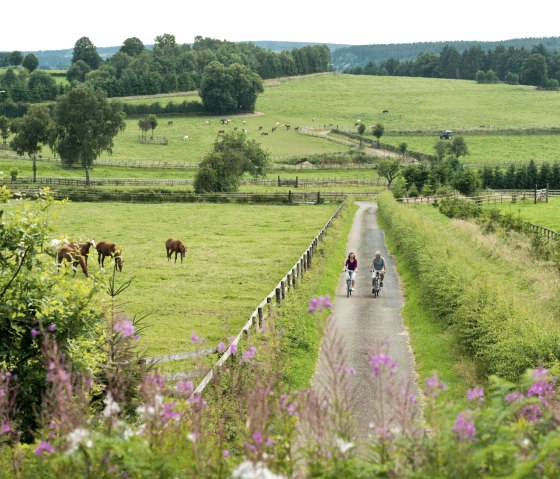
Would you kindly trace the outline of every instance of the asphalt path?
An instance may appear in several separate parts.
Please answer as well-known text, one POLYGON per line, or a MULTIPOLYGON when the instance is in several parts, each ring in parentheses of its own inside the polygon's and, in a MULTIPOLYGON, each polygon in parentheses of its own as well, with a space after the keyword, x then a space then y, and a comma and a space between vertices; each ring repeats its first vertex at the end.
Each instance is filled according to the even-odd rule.
MULTIPOLYGON (((354 421, 356 437, 364 439, 370 431, 370 424, 383 398, 376 397, 376 391, 373 385, 372 367, 369 362, 369 356, 374 352, 376 343, 387 342, 387 355, 398 364, 396 371, 401 379, 415 384, 414 359, 410 346, 408 334, 403 322, 400 311, 404 303, 399 280, 392 257, 388 253, 383 232, 379 227, 377 221, 377 204, 372 202, 357 202, 359 208, 356 214, 349 234, 346 255, 353 250, 358 260, 358 270, 354 293, 347 299, 345 275, 342 271, 346 257, 340 259, 341 273, 334 302, 328 330, 322 344, 316 373, 313 382, 313 389, 322 389, 325 384, 332 383, 332 365, 338 361, 344 361, 344 369, 351 372, 346 376, 352 393, 346 392, 354 421), (369 266, 376 250, 381 252, 387 263, 387 270, 383 287, 378 297, 373 296, 369 266), (333 359, 333 353, 325 353, 329 342, 335 342, 340 351, 337 359, 333 359)), ((418 397, 415 385, 412 392, 418 397)))

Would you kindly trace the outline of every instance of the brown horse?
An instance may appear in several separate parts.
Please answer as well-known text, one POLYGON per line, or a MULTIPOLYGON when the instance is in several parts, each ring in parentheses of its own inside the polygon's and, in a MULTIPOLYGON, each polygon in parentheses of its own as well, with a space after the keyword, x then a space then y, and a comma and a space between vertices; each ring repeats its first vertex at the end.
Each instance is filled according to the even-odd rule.
POLYGON ((181 264, 183 261, 184 256, 185 258, 187 248, 182 241, 174 238, 167 239, 165 244, 168 261, 169 262, 173 253, 175 253, 175 263, 177 260, 177 255, 180 254, 181 256, 181 264))
POLYGON ((70 242, 69 245, 75 249, 77 249, 84 258, 87 266, 88 260, 89 252, 92 245, 95 247, 96 245, 94 240, 93 239, 85 242, 70 242))
POLYGON ((119 271, 122 271, 122 268, 124 261, 121 256, 121 249, 114 243, 102 241, 96 244, 96 249, 98 253, 98 262, 101 268, 104 268, 104 263, 105 257, 113 257, 115 260, 115 264, 119 271))
POLYGON ((67 245, 62 245, 57 250, 57 259, 58 269, 60 269, 61 263, 65 260, 72 264, 74 272, 74 276, 76 275, 77 265, 79 264, 85 276, 88 277, 88 271, 86 263, 83 257, 78 250, 72 247, 67 245))

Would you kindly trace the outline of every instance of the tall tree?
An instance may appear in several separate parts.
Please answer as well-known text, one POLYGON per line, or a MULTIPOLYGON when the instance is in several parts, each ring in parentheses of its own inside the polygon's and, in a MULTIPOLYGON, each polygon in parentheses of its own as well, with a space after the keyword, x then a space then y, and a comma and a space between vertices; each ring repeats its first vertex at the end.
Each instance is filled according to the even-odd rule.
POLYGON ((250 69, 242 65, 234 63, 228 67, 219 62, 211 62, 204 70, 204 72, 199 90, 199 94, 206 110, 210 112, 221 113, 240 111, 254 111, 257 95, 264 91, 262 80, 258 75, 250 71, 250 69))
POLYGON ((23 117, 15 120, 12 124, 15 135, 11 143, 11 147, 21 156, 27 154, 33 161, 33 183, 36 183, 37 169, 37 155, 42 149, 42 145, 47 145, 51 141, 54 124, 47 107, 44 105, 31 105, 29 109, 23 117))
POLYGON ((400 163, 398 158, 383 158, 379 160, 377 167, 377 171, 379 176, 386 178, 388 183, 387 187, 390 188, 393 181, 399 174, 400 170, 400 163))
POLYGON ((28 53, 23 59, 22 64, 30 73, 37 69, 39 65, 39 61, 36 56, 32 53, 28 53))
POLYGON ((70 83, 79 82, 84 82, 85 80, 86 74, 90 72, 91 70, 90 66, 83 60, 79 60, 71 64, 66 74, 66 78, 70 83))
POLYGON ((150 114, 148 117, 149 126, 151 130, 151 139, 153 140, 154 131, 157 127, 158 126, 158 122, 157 118, 155 114, 150 114))
POLYGON ((6 116, 2 115, 0 115, 0 134, 2 138, 3 142, 3 148, 6 148, 6 141, 10 134, 10 126, 11 122, 10 121, 6 116))
POLYGON ((19 51, 12 51, 8 57, 8 64, 11 66, 17 66, 21 65, 23 60, 23 56, 21 52, 19 51))
POLYGON ((384 132, 384 126, 380 123, 378 123, 372 127, 372 134, 377 138, 378 148, 380 145, 380 138, 383 136, 384 132))
POLYGON ((453 154, 456 159, 462 156, 468 155, 469 153, 468 148, 464 139, 462 136, 455 136, 452 140, 448 147, 450 152, 453 154))
POLYGON ((119 51, 133 57, 138 55, 144 51, 145 47, 141 40, 136 37, 130 37, 125 40, 119 51))
POLYGON ((520 75, 520 82, 526 85, 545 86, 547 81, 547 66, 545 57, 541 54, 537 53, 528 56, 523 63, 520 75))
POLYGON ((77 40, 73 50, 72 63, 76 63, 77 61, 82 60, 93 70, 97 69, 101 64, 102 60, 98 53, 96 48, 89 38, 84 36, 77 40))
POLYGON ((254 177, 265 176, 269 161, 267 152, 254 140, 247 140, 246 135, 235 132, 228 132, 223 138, 215 141, 213 151, 206 156, 201 163, 196 176, 194 185, 196 193, 213 192, 231 192, 238 190, 240 178, 244 173, 248 173, 254 177))
POLYGON ((54 147, 65 165, 79 164, 84 168, 86 176, 86 183, 89 184, 89 170, 95 160, 104 152, 112 152, 114 137, 126 127, 122 102, 108 102, 105 93, 99 90, 94 90, 87 85, 82 84, 58 98, 55 109, 56 137, 54 147))

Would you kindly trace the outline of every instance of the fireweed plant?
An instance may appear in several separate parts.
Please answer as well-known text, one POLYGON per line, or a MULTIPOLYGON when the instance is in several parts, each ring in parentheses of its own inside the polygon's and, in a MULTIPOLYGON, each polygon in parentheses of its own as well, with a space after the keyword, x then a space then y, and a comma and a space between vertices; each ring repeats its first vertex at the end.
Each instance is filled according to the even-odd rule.
MULTIPOLYGON (((327 322, 320 361, 326 361, 325 375, 315 378, 311 389, 300 392, 284 391, 278 360, 282 346, 282 331, 276 330, 274 310, 261 325, 237 343, 226 337, 215 346, 219 352, 231 351, 231 361, 216 369, 214 381, 200 394, 195 392, 196 378, 166 376, 143 365, 138 348, 140 322, 127 317, 115 305, 114 299, 127 285, 117 286, 113 276, 106 289, 112 300, 106 315, 106 325, 102 348, 105 364, 91 374, 88 370, 75 367, 62 343, 56 323, 32 322, 26 333, 40 348, 43 392, 31 441, 23 441, 18 414, 21 385, 12 371, 0 366, 0 477, 17 478, 121 478, 144 477, 226 478, 455 477, 554 477, 560 467, 560 405, 557 378, 549 369, 539 368, 528 371, 519 385, 490 376, 485 389, 478 385, 465 392, 465 403, 455 404, 446 398, 446 386, 435 373, 418 387, 398 374, 399 365, 388 355, 387 342, 373 343, 367 357, 371 372, 369 386, 378 406, 372 411, 352 411, 354 365, 348 363, 341 345, 341 334, 330 326, 328 316, 332 305, 328 295, 310 300, 309 313, 327 322), (356 420, 369 422, 369 434, 366 438, 357 435, 356 420)), ((203 351, 206 342, 193 331, 190 339, 203 351)))

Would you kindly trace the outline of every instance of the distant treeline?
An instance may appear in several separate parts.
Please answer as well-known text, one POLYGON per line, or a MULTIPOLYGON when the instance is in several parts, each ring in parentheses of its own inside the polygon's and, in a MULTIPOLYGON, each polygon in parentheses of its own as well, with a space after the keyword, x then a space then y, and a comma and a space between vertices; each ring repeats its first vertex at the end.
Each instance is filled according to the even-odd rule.
POLYGON ((560 163, 556 160, 552 165, 545 161, 538 168, 532 159, 526 165, 511 164, 505 169, 497 166, 493 168, 489 167, 482 168, 479 172, 482 182, 483 188, 498 189, 524 189, 543 188, 547 187, 554 190, 560 190, 560 163))
MULTIPOLYGON (((238 63, 265 79, 330 71, 330 48, 325 45, 307 46, 277 53, 256 46, 251 43, 236 43, 207 38, 197 37, 192 45, 177 45, 174 35, 166 34, 157 37, 153 47, 150 51, 136 38, 128 38, 119 50, 105 60, 98 54, 96 48, 86 36, 78 40, 73 50, 72 62, 65 77, 72 85, 84 82, 97 89, 105 91, 109 97, 143 95, 195 90, 200 87, 205 68, 212 62, 218 62, 227 68, 238 63)), ((0 78, 0 89, 5 91, 0 101, 37 101, 52 100, 59 92, 53 78, 45 72, 36 71, 30 74, 28 70, 12 63, 23 56, 12 53, 8 55, 0 53, 0 62, 9 57, 12 66, 0 78)))
POLYGON ((370 62, 378 64, 390 59, 403 60, 412 60, 424 53, 431 52, 439 54, 447 46, 455 48, 460 54, 473 47, 478 46, 485 51, 492 50, 498 47, 505 47, 524 48, 530 51, 535 45, 542 44, 549 51, 560 49, 560 37, 542 37, 538 38, 526 38, 497 41, 450 41, 385 44, 342 46, 332 50, 332 63, 337 71, 343 71, 348 68, 353 68, 359 66, 364 67, 370 62))
MULTIPOLYGON (((368 75, 382 75, 476 80, 480 83, 491 83, 500 81, 515 84, 520 83, 550 89, 557 89, 560 81, 560 38, 547 42, 553 49, 547 47, 543 41, 529 48, 525 46, 507 46, 501 45, 485 50, 477 43, 462 51, 450 44, 445 44, 438 53, 432 50, 425 50, 412 59, 399 59, 393 56, 378 62, 370 60, 364 65, 353 66, 344 69, 344 73, 368 75)), ((333 51, 333 57, 344 54, 344 52, 357 47, 348 47, 333 51)))

